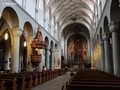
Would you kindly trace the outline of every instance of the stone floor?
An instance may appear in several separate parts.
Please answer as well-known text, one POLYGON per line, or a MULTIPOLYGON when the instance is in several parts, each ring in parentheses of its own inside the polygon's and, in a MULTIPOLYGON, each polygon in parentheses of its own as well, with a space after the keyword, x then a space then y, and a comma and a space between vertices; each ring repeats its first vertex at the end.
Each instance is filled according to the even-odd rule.
POLYGON ((61 90, 63 85, 65 86, 65 84, 68 80, 69 82, 70 76, 70 72, 67 72, 67 74, 60 76, 59 76, 56 78, 49 81, 34 88, 31 90, 61 90))

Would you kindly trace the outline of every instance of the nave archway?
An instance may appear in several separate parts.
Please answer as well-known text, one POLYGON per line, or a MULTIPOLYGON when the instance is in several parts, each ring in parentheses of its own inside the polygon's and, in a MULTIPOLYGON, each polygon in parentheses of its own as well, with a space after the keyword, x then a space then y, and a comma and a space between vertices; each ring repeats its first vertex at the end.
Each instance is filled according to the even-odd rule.
POLYGON ((90 64, 89 60, 90 58, 89 59, 90 55, 89 57, 90 49, 89 38, 90 34, 89 31, 86 26, 83 25, 78 23, 75 23, 71 24, 66 27, 65 28, 63 31, 64 43, 64 47, 63 52, 64 50, 64 55, 63 55, 65 60, 64 61, 63 60, 64 64, 66 59, 66 63, 68 66, 78 67, 76 68, 81 68, 82 66, 85 67, 83 66, 87 67, 91 67, 89 66, 90 64))

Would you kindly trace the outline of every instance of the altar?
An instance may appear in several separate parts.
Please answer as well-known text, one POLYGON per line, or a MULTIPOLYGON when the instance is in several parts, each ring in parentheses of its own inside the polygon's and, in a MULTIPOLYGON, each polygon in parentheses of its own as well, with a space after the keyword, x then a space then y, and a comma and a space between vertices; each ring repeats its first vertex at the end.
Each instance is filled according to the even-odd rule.
POLYGON ((71 40, 68 44, 68 50, 67 48, 68 52, 68 56, 67 61, 68 59, 68 65, 74 65, 74 68, 78 68, 79 67, 80 69, 80 66, 85 65, 88 63, 88 45, 86 41, 84 41, 80 38, 78 38, 71 40))

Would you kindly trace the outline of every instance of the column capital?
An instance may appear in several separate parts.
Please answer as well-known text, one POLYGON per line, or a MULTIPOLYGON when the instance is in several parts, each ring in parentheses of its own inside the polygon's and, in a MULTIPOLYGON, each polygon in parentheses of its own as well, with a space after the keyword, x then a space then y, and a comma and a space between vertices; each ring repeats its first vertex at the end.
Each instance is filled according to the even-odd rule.
POLYGON ((51 49, 51 52, 54 52, 54 49, 51 49))
POLYGON ((116 22, 112 21, 112 22, 108 24, 109 28, 111 32, 115 32, 119 31, 119 22, 116 22))
POLYGON ((46 49, 49 50, 50 50, 50 46, 46 46, 46 49))
POLYGON ((99 44, 102 45, 104 44, 103 40, 99 40, 99 44))
POLYGON ((13 35, 16 37, 20 37, 22 34, 22 29, 21 29, 17 27, 16 27, 14 28, 13 29, 13 35))
POLYGON ((106 33, 102 34, 103 41, 104 40, 106 40, 110 39, 110 33, 106 33))

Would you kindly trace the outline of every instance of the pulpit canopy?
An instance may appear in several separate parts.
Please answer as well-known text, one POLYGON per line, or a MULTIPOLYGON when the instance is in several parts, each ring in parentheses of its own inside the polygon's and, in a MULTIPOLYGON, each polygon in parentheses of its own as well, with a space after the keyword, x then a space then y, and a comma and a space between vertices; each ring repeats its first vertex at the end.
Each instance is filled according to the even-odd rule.
POLYGON ((45 43, 42 39, 42 35, 40 31, 40 27, 38 27, 36 36, 32 42, 31 47, 31 48, 44 49, 45 47, 45 43))

